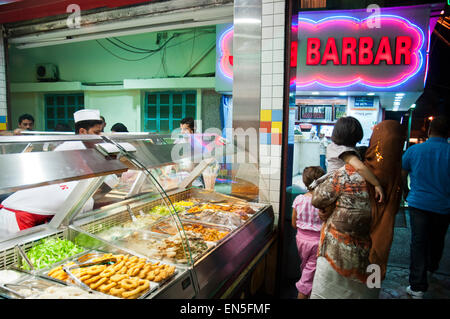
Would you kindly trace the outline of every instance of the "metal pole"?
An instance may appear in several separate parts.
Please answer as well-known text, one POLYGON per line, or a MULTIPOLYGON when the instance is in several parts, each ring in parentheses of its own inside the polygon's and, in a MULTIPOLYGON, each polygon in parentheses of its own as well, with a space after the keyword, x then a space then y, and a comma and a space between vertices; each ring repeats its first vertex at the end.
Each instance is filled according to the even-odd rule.
POLYGON ((408 126, 407 141, 407 148, 409 147, 410 143, 411 128, 412 122, 412 118, 413 110, 415 109, 411 108, 410 107, 409 114, 408 126))

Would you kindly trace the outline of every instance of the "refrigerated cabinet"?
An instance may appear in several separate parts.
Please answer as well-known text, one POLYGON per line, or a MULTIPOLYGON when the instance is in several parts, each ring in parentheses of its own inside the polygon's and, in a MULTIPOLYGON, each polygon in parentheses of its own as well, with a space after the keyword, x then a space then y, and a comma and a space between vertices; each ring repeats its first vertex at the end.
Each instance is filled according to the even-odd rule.
MULTIPOLYGON (((224 143, 212 151, 181 140, 176 141, 170 136, 146 134, 120 134, 105 136, 24 136, 4 137, 0 139, 0 174, 5 177, 0 180, 0 193, 5 196, 17 191, 77 181, 77 185, 49 223, 37 226, 0 238, 0 270, 17 271, 22 277, 10 285, 0 285, 1 296, 8 298, 21 297, 13 292, 23 280, 31 278, 52 282, 56 285, 76 285, 91 292, 89 286, 78 280, 62 281, 48 275, 51 269, 74 262, 78 265, 80 257, 88 253, 99 253, 117 256, 135 256, 151 264, 166 265, 175 271, 170 276, 157 282, 150 280, 151 286, 138 298, 219 298, 249 263, 265 249, 274 235, 273 228, 274 217, 272 207, 264 203, 250 202, 235 196, 192 186, 192 182, 209 166, 223 159, 225 154, 237 152, 236 145, 224 143), (27 264, 27 253, 45 238, 60 238, 74 243, 82 248, 83 252, 64 259, 40 269, 22 270, 23 265, 27 264), (58 151, 61 145, 76 143, 83 146, 74 149, 58 151), (110 176, 115 176, 115 184, 112 188, 104 184, 110 176), (85 205, 91 198, 95 199, 92 209, 86 212, 85 205)), ((230 171, 229 181, 236 184, 240 182, 230 171)), ((72 276, 72 272, 65 267, 65 271, 72 276)), ((105 295, 95 289, 94 294, 105 295)))

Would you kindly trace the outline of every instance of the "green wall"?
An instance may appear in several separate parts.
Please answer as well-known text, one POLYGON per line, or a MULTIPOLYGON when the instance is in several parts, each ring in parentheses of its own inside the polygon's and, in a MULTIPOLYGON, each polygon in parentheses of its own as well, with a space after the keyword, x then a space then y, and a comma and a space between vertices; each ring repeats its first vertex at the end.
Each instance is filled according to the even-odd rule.
MULTIPOLYGON (((44 47, 24 49, 18 49, 12 44, 9 49, 9 76, 11 82, 37 82, 35 74, 36 65, 42 63, 52 63, 58 66, 61 81, 77 81, 91 83, 100 82, 121 81, 125 79, 178 77, 188 70, 194 63, 215 41, 215 27, 203 28, 174 31, 167 31, 169 39, 172 34, 183 33, 167 44, 165 49, 151 55, 131 53, 116 47, 105 39, 87 41, 68 44, 63 44, 44 47), (100 46, 98 42, 113 53, 125 59, 143 59, 139 61, 125 61, 117 58, 100 46)), ((159 48, 156 42, 157 32, 119 37, 118 39, 136 47, 151 49, 159 48)), ((213 49, 208 56, 196 66, 191 75, 208 74, 215 72, 215 53, 213 49)))
POLYGON ((101 114, 105 117, 106 125, 105 132, 109 132, 112 125, 118 122, 122 123, 127 127, 129 131, 140 131, 140 122, 141 118, 140 114, 141 106, 141 94, 139 90, 122 91, 99 91, 101 92, 89 91, 85 92, 85 108, 99 109, 101 114))
POLYGON ((18 119, 20 115, 26 113, 30 114, 34 117, 35 121, 35 130, 44 130, 45 125, 44 124, 43 99, 39 93, 13 93, 10 95, 11 107, 11 114, 12 118, 11 121, 12 129, 18 128, 18 119))
MULTIPOLYGON (((36 119, 35 130, 44 130, 44 94, 53 93, 66 93, 83 92, 85 96, 85 108, 98 108, 108 123, 104 131, 109 132, 112 125, 117 122, 123 122, 130 131, 141 131, 141 108, 144 104, 145 91, 158 90, 154 88, 124 89, 121 82, 126 79, 178 78, 192 69, 188 76, 214 77, 215 69, 215 52, 214 48, 200 60, 203 55, 215 44, 215 26, 205 28, 190 29, 167 32, 169 38, 174 34, 181 34, 169 42, 164 49, 151 55, 131 53, 114 46, 105 39, 99 40, 108 50, 124 59, 145 58, 139 61, 125 61, 114 56, 102 48, 96 40, 28 49, 18 49, 12 44, 9 49, 9 79, 12 85, 11 102, 12 127, 16 128, 18 117, 24 113, 31 113, 36 119), (68 83, 81 82, 81 91, 63 91, 58 87, 58 83, 39 83, 38 88, 35 73, 36 65, 41 63, 52 63, 58 66, 60 79, 59 83, 67 81, 68 83)), ((148 33, 117 38, 136 47, 151 49, 157 49, 157 33, 148 33)), ((160 89, 165 91, 178 88, 175 81, 174 87, 160 89)), ((200 109, 207 112, 208 108, 202 109, 199 104, 200 109)))

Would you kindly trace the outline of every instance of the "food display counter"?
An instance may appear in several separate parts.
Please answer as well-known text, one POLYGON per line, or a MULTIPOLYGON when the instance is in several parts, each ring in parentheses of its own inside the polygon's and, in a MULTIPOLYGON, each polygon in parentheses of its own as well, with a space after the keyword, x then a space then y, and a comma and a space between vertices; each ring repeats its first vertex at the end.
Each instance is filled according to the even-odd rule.
MULTIPOLYGON (((206 169, 223 156, 225 150, 219 150, 216 158, 213 152, 191 152, 190 145, 180 145, 167 136, 147 134, 121 134, 102 136, 15 136, 0 139, 0 173, 11 178, 0 181, 0 195, 6 196, 17 191, 57 186, 76 181, 76 185, 50 222, 0 237, 0 296, 6 298, 217 298, 221 292, 234 284, 233 280, 261 251, 273 236, 273 211, 270 205, 250 202, 237 197, 219 193, 212 189, 192 187, 192 183, 206 169), (60 144, 77 142, 84 146, 76 150, 58 151, 60 144), (94 204, 86 211, 87 203, 93 200, 94 204), (23 169, 30 164, 33 169, 23 169)), ((228 153, 236 151, 236 145, 225 145, 228 153)), ((234 182, 230 171, 230 182, 234 182)))

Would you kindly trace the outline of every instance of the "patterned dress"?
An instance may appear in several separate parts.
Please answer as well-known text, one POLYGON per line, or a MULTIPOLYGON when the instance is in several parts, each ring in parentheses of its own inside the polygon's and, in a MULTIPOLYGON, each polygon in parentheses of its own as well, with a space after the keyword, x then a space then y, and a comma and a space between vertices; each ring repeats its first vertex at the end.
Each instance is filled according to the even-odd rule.
POLYGON ((371 209, 368 190, 364 178, 350 165, 347 165, 337 170, 326 180, 314 190, 313 195, 312 204, 318 208, 323 209, 335 203, 335 208, 322 227, 318 253, 318 257, 324 257, 335 271, 340 275, 349 279, 358 281, 365 284, 369 274, 366 271, 369 264, 369 254, 371 243, 370 236, 371 214, 371 209))

